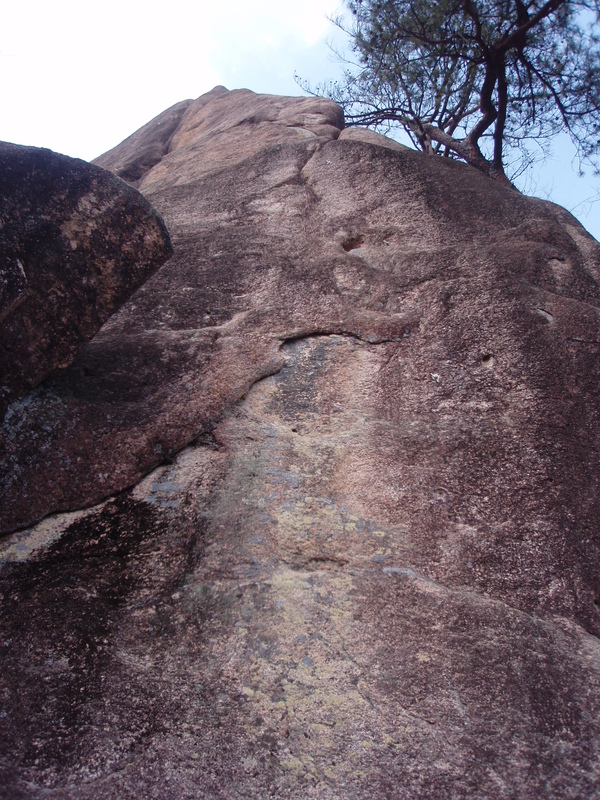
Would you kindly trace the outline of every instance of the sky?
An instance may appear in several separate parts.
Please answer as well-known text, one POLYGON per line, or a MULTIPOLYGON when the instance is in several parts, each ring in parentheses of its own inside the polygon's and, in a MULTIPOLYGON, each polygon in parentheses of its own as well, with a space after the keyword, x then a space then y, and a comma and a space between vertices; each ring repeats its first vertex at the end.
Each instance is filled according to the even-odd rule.
MULTIPOLYGON (((230 89, 247 88, 260 93, 295 95, 303 94, 293 77, 296 73, 313 84, 340 76, 342 68, 328 45, 344 50, 345 38, 328 19, 341 9, 341 0, 188 0, 144 0, 104 0, 100 3, 81 0, 11 0, 9 7, 4 6, 0 31, 0 140, 48 148, 88 161, 115 146, 153 117, 180 100, 197 97, 220 84, 230 89)), ((551 157, 531 173, 524 187, 527 193, 555 201, 569 209, 596 238, 600 239, 600 198, 600 178, 579 178, 567 137, 557 140, 551 157)))

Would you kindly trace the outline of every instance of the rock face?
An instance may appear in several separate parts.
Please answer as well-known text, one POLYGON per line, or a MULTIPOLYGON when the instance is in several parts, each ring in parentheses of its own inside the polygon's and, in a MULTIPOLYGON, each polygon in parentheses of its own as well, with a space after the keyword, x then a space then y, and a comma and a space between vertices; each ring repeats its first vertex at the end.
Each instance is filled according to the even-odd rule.
POLYGON ((158 163, 167 152, 173 135, 177 129, 184 113, 192 101, 188 100, 179 103, 168 109, 139 130, 115 148, 96 160, 96 164, 112 172, 133 185, 139 184, 139 179, 158 163))
POLYGON ((600 247, 565 210, 521 196, 458 163, 428 157, 343 127, 339 109, 329 101, 267 97, 219 88, 188 105, 167 138, 153 122, 99 162, 118 170, 124 165, 168 224, 176 252, 66 368, 10 409, 3 427, 2 518, 5 531, 69 508, 3 540, 2 551, 0 784, 10 798, 369 798, 476 798, 490 800, 600 797, 600 471, 600 247), (145 153, 165 151, 150 169, 145 153))
POLYGON ((83 344, 94 336, 101 326, 172 253, 164 223, 142 196, 104 171, 84 162, 41 149, 0 143, 0 420, 11 401, 25 394, 58 368, 69 364, 83 344))

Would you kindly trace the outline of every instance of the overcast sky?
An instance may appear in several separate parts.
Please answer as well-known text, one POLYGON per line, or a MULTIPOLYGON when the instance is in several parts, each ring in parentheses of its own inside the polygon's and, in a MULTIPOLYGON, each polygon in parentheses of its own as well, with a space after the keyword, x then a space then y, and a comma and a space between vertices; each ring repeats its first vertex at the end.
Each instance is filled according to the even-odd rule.
MULTIPOLYGON (((340 8, 341 0, 210 0, 167 0, 159 4, 151 0, 105 0, 101 3, 89 3, 84 0, 13 0, 3 10, 0 31, 0 140, 45 147, 89 161, 117 144, 150 119, 178 101, 199 96, 219 83, 230 89, 246 88, 263 93, 301 95, 301 90, 294 81, 294 72, 314 83, 340 74, 340 69, 326 43, 335 37, 338 48, 344 40, 327 19, 340 8)), ((556 145, 554 156, 533 174, 526 191, 565 205, 600 240, 600 202, 589 202, 600 193, 599 179, 579 180, 566 140, 556 145)))

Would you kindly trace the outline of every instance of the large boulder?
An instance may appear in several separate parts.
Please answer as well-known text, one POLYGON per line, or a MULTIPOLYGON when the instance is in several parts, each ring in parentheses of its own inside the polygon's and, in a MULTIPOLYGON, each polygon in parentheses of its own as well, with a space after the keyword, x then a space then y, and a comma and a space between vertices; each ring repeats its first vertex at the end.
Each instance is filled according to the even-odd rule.
MULTIPOLYGON (((303 798, 496 800, 599 797, 600 745, 600 392, 600 247, 565 210, 522 196, 464 165, 415 153, 373 135, 343 130, 339 109, 329 101, 270 97, 218 89, 187 106, 158 163, 132 179, 166 218, 176 255, 148 281, 68 367, 11 408, 3 426, 2 521, 6 531, 68 508, 5 538, 2 548, 0 783, 9 797, 303 798)), ((138 163, 134 136, 114 159, 114 166, 138 163)))
POLYGON ((94 336, 101 326, 172 253, 169 238, 161 218, 142 195, 106 171, 81 161, 43 149, 0 143, 0 420, 11 401, 24 395, 55 370, 70 363, 83 344, 94 336))

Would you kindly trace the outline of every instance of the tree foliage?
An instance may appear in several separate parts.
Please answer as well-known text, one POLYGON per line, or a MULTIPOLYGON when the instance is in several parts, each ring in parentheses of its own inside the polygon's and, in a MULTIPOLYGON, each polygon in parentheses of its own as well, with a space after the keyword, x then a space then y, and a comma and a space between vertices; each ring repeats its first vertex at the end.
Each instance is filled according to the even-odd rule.
POLYGON ((507 152, 512 176, 532 158, 533 150, 563 130, 568 132, 582 161, 597 165, 600 152, 600 0, 579 3, 566 0, 345 0, 350 13, 350 24, 338 18, 337 22, 350 36, 357 67, 346 71, 344 82, 317 87, 344 106, 347 123, 374 126, 400 124, 420 149, 461 159, 494 177, 506 182, 507 152))

